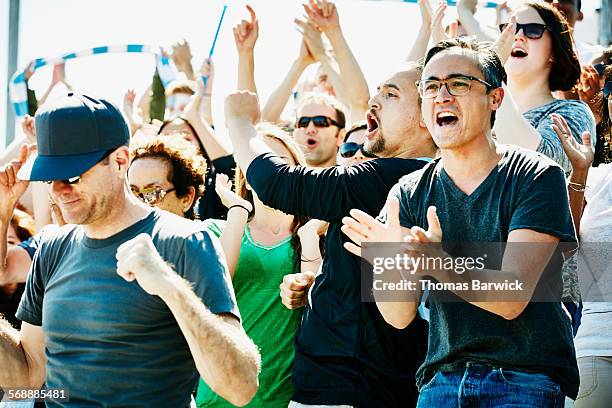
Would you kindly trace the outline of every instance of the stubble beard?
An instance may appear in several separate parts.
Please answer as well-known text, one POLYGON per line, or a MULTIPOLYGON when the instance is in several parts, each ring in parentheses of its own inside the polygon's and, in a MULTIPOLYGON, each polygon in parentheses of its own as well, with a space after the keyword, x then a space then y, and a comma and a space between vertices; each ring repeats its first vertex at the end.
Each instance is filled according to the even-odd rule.
POLYGON ((386 143, 385 145, 385 140, 382 134, 379 129, 376 139, 372 141, 366 141, 364 148, 365 151, 372 154, 379 155, 380 153, 385 151, 386 143))

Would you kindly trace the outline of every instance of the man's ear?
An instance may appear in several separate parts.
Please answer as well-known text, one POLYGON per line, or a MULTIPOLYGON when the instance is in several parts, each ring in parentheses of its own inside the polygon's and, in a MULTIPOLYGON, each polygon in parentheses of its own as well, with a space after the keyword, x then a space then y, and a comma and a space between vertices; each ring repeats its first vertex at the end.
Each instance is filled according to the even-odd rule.
POLYGON ((117 166, 118 170, 123 171, 127 174, 127 171, 129 167, 130 161, 130 157, 129 150, 127 146, 122 146, 115 150, 115 152, 111 155, 114 155, 114 158, 111 158, 111 165, 117 166))
POLYGON ((579 11, 581 12, 578 12, 577 16, 576 21, 582 21, 584 17, 584 16, 583 12, 579 11))
POLYGON ((500 107, 504 97, 505 92, 503 88, 499 86, 499 88, 494 89, 489 92, 489 107, 494 111, 498 110, 500 107))

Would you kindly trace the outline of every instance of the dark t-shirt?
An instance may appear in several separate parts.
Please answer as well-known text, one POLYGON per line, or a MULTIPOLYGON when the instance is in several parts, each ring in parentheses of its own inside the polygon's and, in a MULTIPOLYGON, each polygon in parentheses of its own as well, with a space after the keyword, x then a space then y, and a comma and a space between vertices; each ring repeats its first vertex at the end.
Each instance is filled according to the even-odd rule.
MULTIPOLYGON (((516 229, 528 229, 558 237, 563 242, 576 242, 563 170, 551 160, 538 153, 512 146, 503 146, 507 149, 498 164, 473 193, 468 196, 455 185, 437 159, 420 171, 402 178, 389 194, 400 198, 400 222, 405 227, 419 226, 428 229, 426 215, 428 206, 436 206, 443 232, 443 243, 483 242, 498 243, 507 241, 509 233, 516 229)), ((575 399, 579 382, 570 321, 563 311, 560 302, 531 302, 517 319, 508 320, 470 304, 451 293, 442 291, 429 294, 430 313, 429 347, 427 357, 417 376, 419 386, 427 382, 437 371, 454 370, 469 361, 476 361, 503 367, 546 374, 558 382, 566 395, 575 399), (447 298, 446 302, 439 301, 441 296, 447 298)), ((557 251, 544 272, 547 284, 555 280, 560 300, 562 255, 557 251)), ((486 261, 485 267, 499 270, 500 264, 490 265, 486 261)), ((456 256, 463 255, 450 250, 450 254, 456 256)))
POLYGON ((375 216, 384 205, 389 190, 401 177, 421 168, 426 162, 419 160, 391 159, 377 159, 356 166, 318 169, 288 165, 278 158, 268 154, 257 157, 248 168, 247 180, 263 203, 286 213, 311 217, 330 222, 326 238, 325 258, 322 267, 322 273, 317 276, 310 293, 310 305, 305 308, 300 329, 297 335, 293 374, 294 394, 292 399, 303 404, 350 405, 365 407, 401 407, 414 406, 416 401, 415 373, 426 352, 427 323, 418 316, 413 323, 403 330, 396 329, 386 323, 374 303, 362 303, 361 298, 361 278, 360 259, 346 251, 342 244, 348 240, 340 230, 342 217, 355 207, 375 216))
POLYGON ((164 211, 154 210, 145 218, 109 238, 100 240, 87 238, 81 226, 68 225, 47 236, 35 256, 25 292, 17 314, 21 320, 42 327, 45 335, 46 373, 45 385, 50 388, 64 388, 68 390, 71 405, 86 406, 158 406, 187 407, 198 378, 194 362, 186 341, 171 311, 159 297, 147 294, 136 281, 127 282, 116 273, 116 256, 118 246, 143 232, 149 234, 162 257, 181 276, 193 284, 193 291, 213 313, 231 313, 239 317, 231 282, 219 242, 205 228, 203 224, 184 219, 164 211))
POLYGON ((200 220, 215 219, 226 219, 227 215, 227 207, 224 206, 215 190, 216 174, 226 174, 230 179, 234 179, 236 164, 233 157, 234 156, 230 155, 217 158, 210 163, 207 163, 209 167, 206 175, 204 192, 197 205, 197 212, 200 220))

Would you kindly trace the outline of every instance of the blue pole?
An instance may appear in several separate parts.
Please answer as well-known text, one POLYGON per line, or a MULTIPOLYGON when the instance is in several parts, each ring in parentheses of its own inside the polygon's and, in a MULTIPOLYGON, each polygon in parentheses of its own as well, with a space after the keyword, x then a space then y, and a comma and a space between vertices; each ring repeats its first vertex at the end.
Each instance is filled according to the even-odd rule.
MULTIPOLYGON (((218 36, 226 10, 228 6, 224 4, 221 16, 219 20, 217 28, 214 37, 209 53, 208 58, 209 62, 212 55, 213 55, 217 40, 218 36)), ((204 91, 206 90, 208 77, 206 76, 202 76, 202 80, 204 85, 204 91)))

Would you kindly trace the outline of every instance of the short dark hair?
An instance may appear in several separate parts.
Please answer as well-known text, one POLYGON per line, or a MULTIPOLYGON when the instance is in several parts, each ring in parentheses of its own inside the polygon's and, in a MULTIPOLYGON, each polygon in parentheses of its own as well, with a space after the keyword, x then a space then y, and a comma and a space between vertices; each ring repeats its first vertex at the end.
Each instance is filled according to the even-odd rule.
MULTIPOLYGON (((429 49, 424 60, 424 67, 438 53, 454 48, 458 48, 470 51, 476 56, 476 62, 484 77, 484 81, 488 83, 487 89, 487 93, 491 90, 501 87, 507 80, 507 75, 502 63, 498 56, 493 49, 490 42, 478 42, 475 37, 460 37, 453 39, 447 40, 440 42, 429 49)), ((496 112, 494 110, 491 115, 491 128, 494 125, 496 112)))
POLYGON ((552 55, 553 62, 549 77, 549 86, 551 91, 567 91, 571 89, 576 85, 581 73, 580 63, 574 49, 569 26, 566 19, 558 10, 547 3, 543 3, 531 1, 525 5, 534 9, 542 19, 547 27, 551 37, 552 55))
POLYGON ((310 104, 318 104, 327 105, 334 109, 336 116, 336 121, 338 124, 338 128, 344 129, 346 125, 346 116, 344 112, 345 108, 339 101, 337 98, 328 94, 320 92, 308 92, 302 96, 302 97, 299 101, 296 109, 296 113, 304 106, 310 104))

